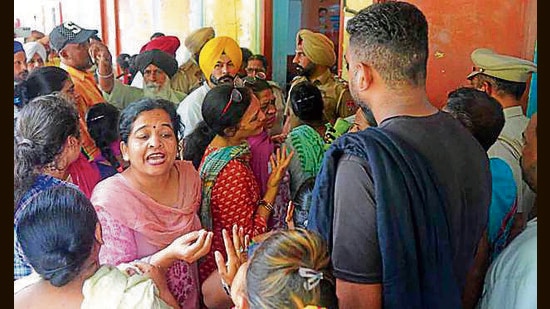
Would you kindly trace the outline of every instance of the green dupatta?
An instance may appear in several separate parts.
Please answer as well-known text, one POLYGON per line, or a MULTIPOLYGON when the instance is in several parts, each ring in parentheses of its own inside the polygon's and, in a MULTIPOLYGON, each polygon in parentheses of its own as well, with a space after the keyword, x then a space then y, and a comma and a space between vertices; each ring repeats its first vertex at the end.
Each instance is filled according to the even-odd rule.
POLYGON ((208 230, 212 230, 211 201, 211 193, 219 172, 233 159, 237 159, 242 156, 250 153, 249 147, 247 143, 244 143, 238 146, 230 146, 217 149, 210 153, 204 160, 199 169, 199 173, 202 181, 202 201, 200 209, 200 218, 202 226, 208 230))
POLYGON ((325 143, 323 139, 316 130, 308 125, 300 125, 292 130, 289 134, 288 138, 296 153, 299 159, 302 171, 304 173, 310 176, 315 176, 318 174, 325 151, 325 143))

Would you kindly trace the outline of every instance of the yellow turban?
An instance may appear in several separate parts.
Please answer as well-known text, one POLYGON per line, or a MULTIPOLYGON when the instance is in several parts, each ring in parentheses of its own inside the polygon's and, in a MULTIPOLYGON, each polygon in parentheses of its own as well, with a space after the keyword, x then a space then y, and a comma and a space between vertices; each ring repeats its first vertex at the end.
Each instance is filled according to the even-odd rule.
POLYGON ((306 29, 302 29, 297 33, 296 40, 296 46, 302 41, 302 45, 305 56, 310 59, 313 63, 330 67, 334 65, 336 61, 336 55, 334 49, 334 45, 332 41, 325 35, 320 33, 316 33, 306 29))
POLYGON ((199 53, 204 44, 215 36, 215 30, 211 27, 204 27, 196 30, 190 33, 185 39, 184 44, 189 51, 193 54, 199 53))
POLYGON ((220 59, 222 53, 225 53, 232 61, 235 67, 238 68, 241 66, 242 58, 242 53, 238 44, 233 38, 222 36, 211 39, 207 42, 201 50, 199 58, 199 67, 207 79, 209 79, 216 64, 220 59))

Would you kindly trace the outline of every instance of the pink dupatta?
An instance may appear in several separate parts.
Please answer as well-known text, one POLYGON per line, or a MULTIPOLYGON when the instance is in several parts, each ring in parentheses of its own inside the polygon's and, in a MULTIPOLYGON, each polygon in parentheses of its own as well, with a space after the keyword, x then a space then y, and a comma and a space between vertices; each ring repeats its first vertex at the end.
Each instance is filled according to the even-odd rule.
POLYGON ((114 218, 129 228, 143 235, 148 243, 157 247, 163 248, 170 244, 176 238, 191 231, 200 229, 200 222, 197 214, 201 201, 201 181, 198 173, 194 168, 191 162, 185 161, 176 161, 175 165, 179 173, 180 186, 176 205, 166 206, 158 203, 142 192, 132 187, 122 174, 117 174, 104 180, 95 187, 91 200, 95 208, 102 208, 114 218))
POLYGON ((247 142, 249 143, 251 155, 250 165, 254 175, 257 181, 260 186, 261 192, 262 197, 267 190, 267 183, 269 176, 269 171, 268 169, 270 156, 274 153, 275 146, 267 132, 264 129, 262 132, 254 136, 247 138, 247 142))

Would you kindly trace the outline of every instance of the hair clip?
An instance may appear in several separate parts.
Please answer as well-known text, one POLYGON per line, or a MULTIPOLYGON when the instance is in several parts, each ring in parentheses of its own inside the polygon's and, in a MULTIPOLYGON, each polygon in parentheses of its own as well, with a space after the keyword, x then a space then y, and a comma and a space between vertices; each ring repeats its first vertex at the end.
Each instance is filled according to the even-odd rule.
POLYGON ((295 103, 299 103, 303 101, 307 101, 316 98, 314 97, 316 96, 312 95, 311 96, 297 100, 296 99, 295 103))
POLYGON ((318 271, 311 269, 303 267, 298 268, 298 274, 302 277, 306 279, 307 279, 304 283, 303 285, 305 289, 309 291, 316 287, 319 283, 322 278, 323 280, 323 273, 320 271, 318 271))
POLYGON ((105 117, 105 115, 101 115, 97 116, 87 121, 92 122, 98 120, 105 117))

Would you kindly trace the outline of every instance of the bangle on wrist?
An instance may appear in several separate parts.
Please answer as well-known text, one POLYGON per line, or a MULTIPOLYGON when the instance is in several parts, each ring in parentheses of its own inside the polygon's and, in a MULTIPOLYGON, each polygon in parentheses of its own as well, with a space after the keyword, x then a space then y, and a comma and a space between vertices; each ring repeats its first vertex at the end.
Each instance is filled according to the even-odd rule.
POLYGON ((106 79, 114 76, 113 71, 112 71, 108 74, 107 75, 103 75, 99 73, 99 70, 96 70, 96 73, 99 78, 101 78, 106 79))
POLYGON ((273 204, 269 203, 266 201, 262 199, 258 202, 259 207, 260 206, 262 206, 270 212, 273 210, 273 204))

